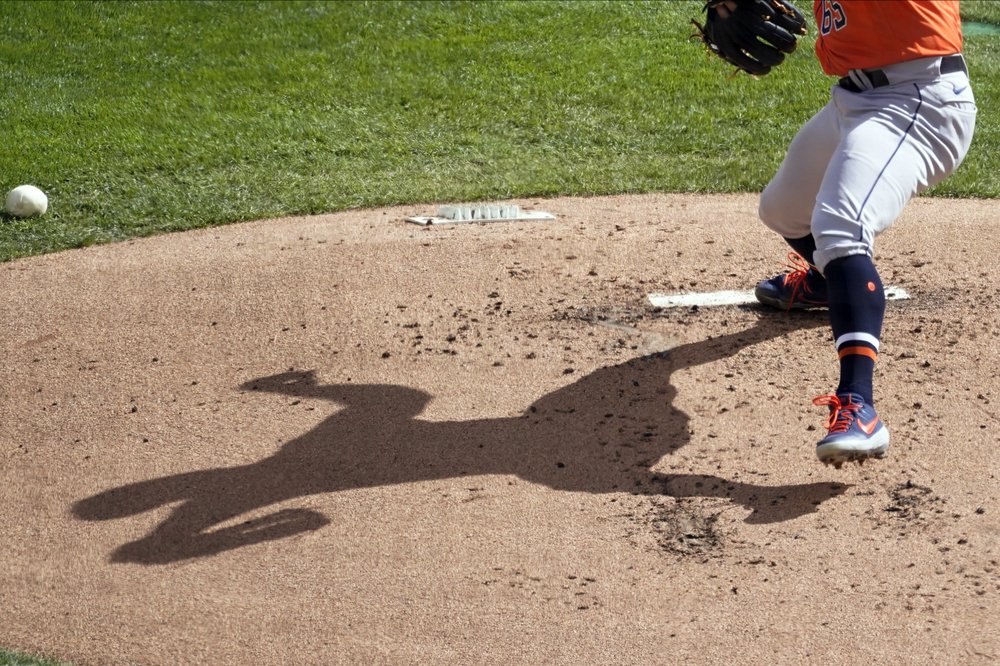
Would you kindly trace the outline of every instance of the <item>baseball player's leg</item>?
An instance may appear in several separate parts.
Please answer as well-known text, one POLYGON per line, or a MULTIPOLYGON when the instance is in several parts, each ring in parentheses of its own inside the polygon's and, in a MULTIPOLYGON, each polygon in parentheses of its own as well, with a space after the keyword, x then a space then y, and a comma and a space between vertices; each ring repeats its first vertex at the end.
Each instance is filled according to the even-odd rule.
POLYGON ((810 266, 816 246, 811 230, 811 220, 817 193, 821 185, 827 166, 840 140, 836 109, 829 103, 810 119, 795 136, 777 173, 761 194, 758 213, 765 225, 782 236, 795 253, 789 255, 791 272, 779 275, 759 283, 755 291, 758 301, 781 309, 821 307, 826 303, 824 276, 810 266))
POLYGON ((818 399, 831 409, 830 433, 816 447, 822 461, 835 463, 883 454, 890 438, 874 409, 872 378, 879 347, 885 307, 884 289, 872 259, 874 237, 893 222, 913 195, 950 174, 962 160, 971 139, 972 126, 965 112, 957 114, 947 105, 926 96, 919 85, 903 89, 863 94, 835 91, 835 100, 843 111, 844 135, 829 165, 818 195, 811 226, 817 243, 816 263, 827 279, 831 323, 840 363, 840 381, 835 394, 818 399))

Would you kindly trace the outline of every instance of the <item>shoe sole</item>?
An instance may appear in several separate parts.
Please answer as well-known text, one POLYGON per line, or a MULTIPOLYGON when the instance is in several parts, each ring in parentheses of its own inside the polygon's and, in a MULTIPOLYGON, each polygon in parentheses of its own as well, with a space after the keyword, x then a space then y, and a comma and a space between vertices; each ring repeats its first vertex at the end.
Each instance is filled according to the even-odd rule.
POLYGON ((797 302, 791 305, 786 301, 782 301, 769 295, 764 291, 756 288, 754 293, 757 300, 761 303, 784 311, 793 310, 804 310, 827 309, 829 304, 816 304, 797 302))
POLYGON ((843 440, 817 445, 816 452, 818 459, 825 465, 833 465, 837 470, 846 462, 857 462, 860 466, 869 458, 883 459, 889 446, 889 434, 887 429, 883 427, 881 431, 868 440, 843 440))

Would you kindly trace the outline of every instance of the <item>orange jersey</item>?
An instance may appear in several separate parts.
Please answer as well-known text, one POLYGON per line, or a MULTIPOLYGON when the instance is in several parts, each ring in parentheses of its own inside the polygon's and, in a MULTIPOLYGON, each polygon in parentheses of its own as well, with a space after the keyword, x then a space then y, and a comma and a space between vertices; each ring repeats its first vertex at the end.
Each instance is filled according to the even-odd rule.
POLYGON ((918 58, 959 53, 962 49, 962 34, 958 0, 814 0, 814 9, 817 25, 816 51, 824 71, 830 75, 845 76, 850 69, 870 69, 918 58))

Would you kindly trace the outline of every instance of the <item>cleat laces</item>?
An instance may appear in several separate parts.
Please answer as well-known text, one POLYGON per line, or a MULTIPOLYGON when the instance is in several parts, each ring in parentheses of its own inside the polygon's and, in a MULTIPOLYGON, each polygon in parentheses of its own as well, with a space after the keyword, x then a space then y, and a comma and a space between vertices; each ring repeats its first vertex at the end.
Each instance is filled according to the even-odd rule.
POLYGON ((791 291, 786 311, 791 311, 800 293, 809 294, 811 290, 807 286, 807 276, 812 267, 801 255, 795 252, 788 252, 788 256, 789 263, 784 265, 792 270, 784 275, 783 285, 791 291))
POLYGON ((826 406, 830 408, 830 414, 826 421, 825 426, 831 434, 846 432, 851 426, 855 420, 856 414, 863 406, 859 403, 853 402, 848 398, 849 402, 843 404, 839 396, 830 394, 819 396, 813 399, 813 404, 819 406, 826 406))

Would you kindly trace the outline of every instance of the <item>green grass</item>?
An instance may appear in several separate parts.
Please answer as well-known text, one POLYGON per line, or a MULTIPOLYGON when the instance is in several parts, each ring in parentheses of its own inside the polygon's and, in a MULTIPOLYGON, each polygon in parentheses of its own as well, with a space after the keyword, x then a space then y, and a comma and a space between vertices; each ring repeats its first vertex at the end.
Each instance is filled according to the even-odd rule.
POLYGON ((963 19, 967 20, 994 24, 1000 27, 1000 2, 997 0, 961 0, 961 8, 963 19))
MULTIPOLYGON (((0 129, 8 149, 0 153, 0 189, 31 182, 49 193, 51 211, 39 220, 0 219, 0 260, 150 234, 266 217, 415 202, 654 191, 716 192, 760 190, 774 172, 795 129, 827 99, 829 83, 812 54, 810 38, 782 67, 763 79, 727 75, 728 69, 689 39, 700 2, 232 2, 7 2, 0 3, 0 129)), ((945 196, 1000 197, 1000 137, 995 116, 981 114, 976 143, 961 171, 934 191, 945 196)), ((980 107, 995 108, 1000 89, 1000 39, 968 38, 968 52, 980 107)), ((978 21, 997 16, 995 2, 966 2, 978 21)))
POLYGON ((0 666, 67 666, 66 664, 41 658, 13 652, 2 649, 0 649, 0 666))

